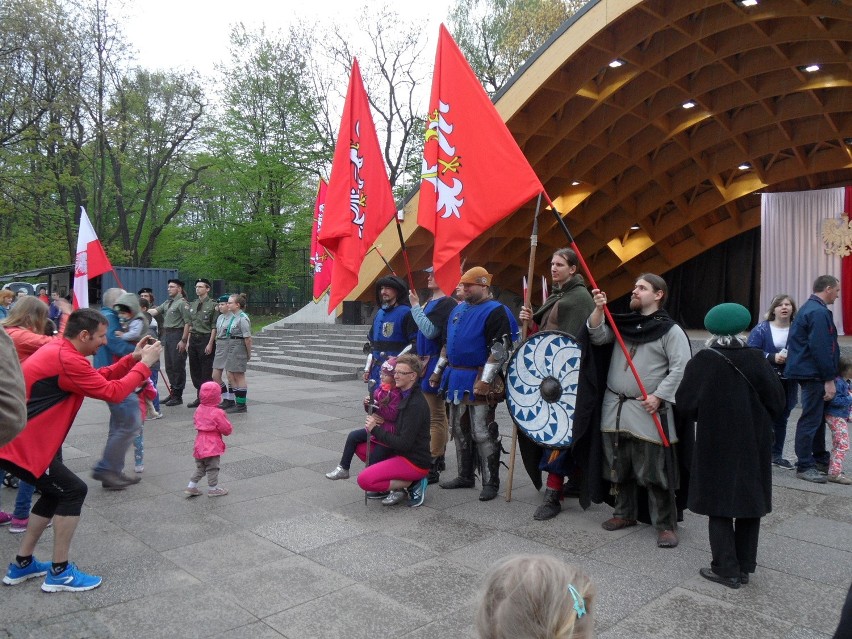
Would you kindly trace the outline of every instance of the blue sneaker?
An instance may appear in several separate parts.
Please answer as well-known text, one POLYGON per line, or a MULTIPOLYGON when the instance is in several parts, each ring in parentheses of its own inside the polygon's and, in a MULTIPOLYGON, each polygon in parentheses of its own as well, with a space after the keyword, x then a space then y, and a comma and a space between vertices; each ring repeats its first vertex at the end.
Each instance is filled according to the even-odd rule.
POLYGON ((410 498, 408 502, 408 507, 418 507, 423 504, 428 484, 428 477, 424 477, 424 478, 416 482, 409 487, 410 498))
POLYGON ((101 585, 102 578, 97 576, 86 574, 79 570, 73 563, 69 563, 65 570, 57 575, 55 575, 49 570, 41 587, 43 592, 78 591, 85 591, 94 589, 101 585))
POLYGON ((15 563, 10 563, 7 572, 2 581, 7 585, 13 585, 18 584, 32 578, 43 576, 50 570, 52 564, 49 562, 40 562, 33 556, 31 563, 25 568, 21 568, 15 563))

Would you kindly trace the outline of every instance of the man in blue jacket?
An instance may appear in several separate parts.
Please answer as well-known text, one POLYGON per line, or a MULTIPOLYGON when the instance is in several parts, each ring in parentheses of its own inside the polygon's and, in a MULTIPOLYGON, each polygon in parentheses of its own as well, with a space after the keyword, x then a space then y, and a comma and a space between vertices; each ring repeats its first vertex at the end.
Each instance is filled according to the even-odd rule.
MULTIPOLYGON (((129 477, 122 472, 127 451, 133 439, 141 427, 141 415, 138 396, 132 392, 119 403, 108 403, 110 418, 108 436, 102 457, 93 468, 92 477, 102 483, 103 488, 110 490, 122 490, 128 486, 139 482, 141 478, 137 476, 129 477)), ((134 352, 137 343, 123 340, 114 334, 122 328, 113 307, 125 291, 119 288, 110 288, 103 294, 101 311, 108 321, 106 336, 108 342, 98 349, 93 358, 93 367, 98 368, 111 365, 123 356, 134 352)))
POLYGON ((824 413, 825 403, 831 401, 836 393, 834 380, 838 373, 839 363, 839 347, 832 313, 828 306, 834 303, 840 293, 839 279, 830 275, 821 275, 813 282, 813 293, 800 309, 791 326, 787 343, 788 354, 785 372, 788 379, 796 380, 801 388, 802 413, 797 425, 795 437, 795 450, 797 457, 797 478, 816 483, 826 483, 826 476, 820 473, 820 467, 827 468, 830 456, 826 450, 824 413))

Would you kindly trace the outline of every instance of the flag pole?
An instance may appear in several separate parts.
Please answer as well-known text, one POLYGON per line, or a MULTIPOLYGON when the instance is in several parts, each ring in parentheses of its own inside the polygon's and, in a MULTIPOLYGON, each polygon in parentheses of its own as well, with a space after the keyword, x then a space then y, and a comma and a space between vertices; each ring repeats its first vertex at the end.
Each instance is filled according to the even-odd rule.
MULTIPOLYGON (((539 214, 541 209, 542 193, 540 192, 537 199, 530 241, 530 254, 528 266, 527 286, 524 299, 524 306, 531 308, 531 299, 532 285, 538 240, 539 214)), ((516 458, 516 453, 518 434, 518 427, 513 418, 512 440, 508 470, 507 487, 505 498, 505 502, 510 502, 512 497, 513 477, 516 458)), ((522 325, 521 330, 521 342, 525 341, 527 337, 530 323, 530 320, 525 320, 522 325)))
POLYGON ((365 254, 365 258, 370 252, 375 251, 377 253, 384 263, 392 275, 396 275, 395 271, 376 245, 375 245, 365 254))
POLYGON ((413 289, 414 286, 412 273, 408 257, 407 249, 403 235, 402 228, 399 218, 398 212, 394 217, 396 225, 399 240, 408 278, 409 287, 413 289))

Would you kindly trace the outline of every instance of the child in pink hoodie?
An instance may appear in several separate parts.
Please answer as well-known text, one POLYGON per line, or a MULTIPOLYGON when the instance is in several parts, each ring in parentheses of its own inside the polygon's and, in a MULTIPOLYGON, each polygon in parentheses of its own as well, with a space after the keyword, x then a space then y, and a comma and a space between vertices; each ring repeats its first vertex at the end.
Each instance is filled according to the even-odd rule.
POLYGON ((194 415, 194 424, 197 431, 193 454, 196 460, 196 469, 184 493, 191 497, 201 495, 202 491, 196 485, 206 474, 208 485, 208 497, 227 495, 229 490, 218 485, 220 455, 227 449, 222 437, 232 434, 232 426, 225 413, 218 405, 221 401, 220 384, 210 381, 202 384, 199 394, 200 404, 194 415))

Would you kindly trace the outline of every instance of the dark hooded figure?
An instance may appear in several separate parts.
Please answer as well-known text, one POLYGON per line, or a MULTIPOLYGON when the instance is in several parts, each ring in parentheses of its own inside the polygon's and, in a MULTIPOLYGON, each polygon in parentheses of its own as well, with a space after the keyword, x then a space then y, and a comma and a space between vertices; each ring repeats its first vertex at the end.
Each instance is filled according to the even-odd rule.
POLYGON ((751 321, 749 310, 738 304, 727 303, 711 308, 705 319, 705 327, 713 334, 706 349, 700 351, 688 364, 675 398, 681 415, 696 421, 696 436, 693 450, 688 506, 692 511, 709 517, 709 535, 712 557, 710 568, 701 568, 700 573, 704 578, 731 588, 738 588, 749 580, 749 574, 755 572, 760 518, 771 511, 771 451, 773 432, 772 425, 784 409, 786 397, 783 386, 761 350, 749 347, 737 334, 745 330, 751 321))
POLYGON ((417 327, 411 315, 411 310, 408 300, 408 287, 403 279, 395 275, 381 277, 376 284, 376 297, 379 308, 368 334, 368 347, 372 355, 372 364, 370 370, 364 372, 364 381, 374 380, 378 386, 381 364, 385 358, 397 355, 408 346, 416 342, 417 327))

